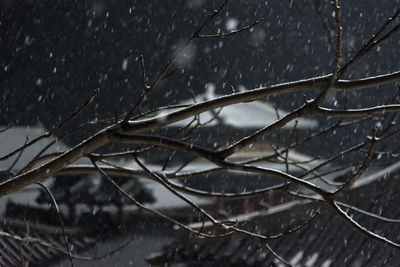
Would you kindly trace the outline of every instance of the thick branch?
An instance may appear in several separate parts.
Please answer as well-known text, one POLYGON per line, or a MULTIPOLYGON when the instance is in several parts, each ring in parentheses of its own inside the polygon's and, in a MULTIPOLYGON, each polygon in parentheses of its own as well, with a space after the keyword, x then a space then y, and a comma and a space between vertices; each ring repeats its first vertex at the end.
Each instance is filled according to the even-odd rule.
POLYGON ((102 146, 110 141, 108 134, 109 128, 107 128, 85 141, 73 148, 64 153, 60 156, 45 164, 25 173, 16 176, 0 184, 0 197, 19 190, 31 184, 52 176, 60 170, 82 157, 87 154, 102 146))
MULTIPOLYGON (((223 96, 195 104, 189 107, 180 109, 179 110, 166 115, 162 115, 154 118, 132 121, 124 125, 122 128, 124 132, 133 133, 143 132, 149 130, 160 128, 181 120, 194 116, 203 112, 219 108, 226 106, 244 102, 250 102, 266 98, 267 96, 285 94, 302 91, 327 88, 331 80, 331 75, 324 75, 324 76, 274 85, 223 96)), ((394 82, 400 80, 400 71, 392 73, 358 80, 340 80, 330 89, 334 90, 356 90, 368 88, 394 82)))
POLYGON ((320 107, 318 107, 314 112, 320 115, 334 117, 358 117, 367 116, 373 114, 382 114, 390 112, 399 112, 400 110, 400 106, 399 104, 396 104, 392 105, 386 105, 364 108, 358 109, 336 110, 320 107))

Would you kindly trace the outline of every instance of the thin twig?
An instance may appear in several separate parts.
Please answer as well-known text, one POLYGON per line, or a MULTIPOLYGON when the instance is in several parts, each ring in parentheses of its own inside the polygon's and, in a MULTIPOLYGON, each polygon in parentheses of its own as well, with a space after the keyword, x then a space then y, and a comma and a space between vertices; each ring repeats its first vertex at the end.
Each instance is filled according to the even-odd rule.
MULTIPOLYGON (((13 169, 21 157, 24 151, 24 149, 22 149, 18 154, 17 156, 13 162, 7 169, 6 171, 9 172, 13 169)), ((25 139, 25 144, 23 145, 26 145, 27 144, 29 140, 28 136, 26 136, 25 139)))
MULTIPOLYGON (((388 28, 390 24, 394 22, 396 18, 400 15, 400 8, 399 8, 392 17, 389 18, 381 27, 376 33, 372 35, 372 36, 366 43, 357 53, 354 57, 341 68, 339 75, 339 77, 342 77, 343 75, 347 70, 349 68, 355 63, 361 59, 366 53, 372 49, 373 49, 373 45, 378 43, 377 38, 388 28)), ((386 39, 384 37, 380 39, 379 43, 386 39)), ((387 38, 391 36, 387 36, 386 38, 387 38)))
POLYGON ((3 129, 0 130, 0 133, 4 133, 5 132, 11 128, 14 127, 14 124, 11 124, 9 125, 3 129))
POLYGON ((373 239, 382 242, 387 245, 398 250, 400 249, 400 244, 397 243, 373 232, 362 226, 344 211, 340 207, 335 201, 330 201, 329 203, 340 216, 347 222, 351 225, 353 226, 353 228, 373 239))
MULTIPOLYGON (((159 212, 155 210, 148 208, 139 202, 132 196, 124 190, 113 180, 98 166, 96 162, 92 159, 92 163, 103 176, 112 186, 118 190, 120 194, 121 194, 127 198, 134 204, 139 208, 146 211, 154 214, 174 224, 179 226, 184 229, 187 230, 192 233, 203 237, 207 237, 210 238, 218 236, 219 235, 212 235, 197 231, 179 222, 174 219, 159 212)), ((231 233, 226 233, 229 234, 231 233)))
MULTIPOLYGON (((293 141, 295 135, 296 129, 297 131, 298 120, 296 120, 292 130, 292 133, 290 138, 289 143, 287 147, 291 147, 290 146, 293 141)), ((286 172, 289 173, 289 165, 288 161, 289 155, 289 149, 287 149, 286 152, 284 159, 285 162, 286 172)))
POLYGON ((201 34, 197 35, 197 37, 203 39, 222 38, 226 38, 236 34, 242 33, 242 32, 250 30, 258 24, 264 21, 262 17, 261 19, 257 20, 253 23, 250 25, 248 25, 239 29, 224 33, 216 34, 201 34))
POLYGON ((342 53, 342 28, 340 18, 340 8, 338 4, 338 0, 333 0, 332 4, 334 9, 335 18, 336 32, 336 42, 335 59, 334 68, 332 74, 331 86, 337 82, 339 70, 340 68, 339 63, 340 65, 340 60, 342 53))
POLYGON ((262 241, 262 242, 267 250, 279 261, 285 265, 285 266, 294 267, 294 266, 285 260, 270 247, 266 241, 262 241))
POLYGON ((71 251, 71 247, 69 243, 68 238, 66 234, 65 228, 62 216, 57 203, 53 195, 49 189, 43 184, 39 182, 36 183, 47 193, 50 198, 53 205, 56 211, 57 215, 60 225, 63 235, 65 244, 72 267, 76 266, 75 265, 73 259, 72 253, 71 251))
POLYGON ((136 112, 141 106, 144 101, 147 97, 148 94, 152 93, 162 80, 171 75, 171 72, 168 72, 171 66, 176 60, 191 44, 196 38, 200 38, 200 34, 209 22, 213 20, 225 7, 228 4, 229 0, 225 0, 221 6, 215 11, 212 14, 208 15, 204 22, 200 26, 192 35, 183 46, 179 48, 175 54, 171 58, 162 68, 154 80, 150 85, 147 85, 145 75, 143 57, 142 55, 140 58, 142 74, 142 80, 145 89, 141 96, 134 106, 130 109, 122 122, 122 125, 125 125, 128 121, 136 112))
POLYGON ((96 89, 92 95, 77 109, 65 120, 63 121, 57 121, 55 125, 52 130, 36 138, 24 145, 5 155, 1 157, 0 156, 0 161, 5 160, 6 160, 17 153, 36 143, 45 138, 47 138, 53 135, 54 134, 59 130, 65 126, 71 121, 87 107, 93 100, 95 96, 99 93, 99 89, 96 89))

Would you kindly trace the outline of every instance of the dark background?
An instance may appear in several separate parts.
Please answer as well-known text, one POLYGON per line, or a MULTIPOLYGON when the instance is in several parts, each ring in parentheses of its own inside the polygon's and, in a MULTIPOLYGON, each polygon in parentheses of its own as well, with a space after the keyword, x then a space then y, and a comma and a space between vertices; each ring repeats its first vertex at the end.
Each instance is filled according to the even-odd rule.
MULTIPOLYGON (((58 119, 66 118, 99 87, 100 93, 92 104, 74 122, 71 127, 87 120, 98 120, 123 114, 135 103, 141 93, 141 80, 138 56, 144 55, 148 81, 152 81, 165 63, 169 60, 178 47, 184 43, 203 21, 210 9, 218 7, 221 1, 128 1, 124 0, 112 1, 52 1, 2 0, 0 6, 0 95, 8 97, 0 111, 0 126, 17 122, 21 125, 35 125, 39 123, 50 129, 58 119)), ((230 93, 230 86, 237 88, 242 84, 247 89, 326 74, 332 71, 335 45, 335 28, 330 1, 317 0, 309 1, 243 1, 231 2, 221 15, 205 29, 206 34, 225 30, 227 22, 232 18, 238 21, 238 28, 252 23, 262 17, 265 21, 251 31, 225 39, 211 40, 195 40, 187 57, 177 62, 178 71, 157 88, 146 108, 175 103, 191 97, 191 92, 201 93, 209 82, 215 83, 217 94, 230 93)), ((374 1, 354 0, 341 2, 343 33, 343 62, 349 59, 395 10, 397 1, 374 1)), ((399 53, 398 49, 399 39, 396 35, 353 67, 345 77, 350 78, 360 78, 398 70, 399 53)), ((381 104, 390 98, 397 86, 390 85, 361 92, 350 92, 349 106, 360 107, 374 103, 381 104)), ((303 93, 267 98, 277 107, 288 110, 303 104, 303 93)), ((339 107, 343 105, 343 93, 330 93, 327 98, 326 105, 339 107)), ((354 136, 354 128, 329 137, 347 141, 354 136)), ((78 135, 65 141, 72 146, 84 137, 78 135)), ((319 142, 324 148, 333 143, 320 140, 319 142)), ((363 126, 356 133, 364 136, 363 126)), ((312 97, 314 92, 306 92, 307 97, 312 97)), ((315 117, 324 123, 326 118, 315 117)))
MULTIPOLYGON (((113 1, 53 0, 0 0, 0 96, 5 96, 6 100, 0 107, 0 126, 16 123, 20 125, 43 125, 50 130, 57 120, 66 118, 96 90, 100 88, 100 93, 80 116, 67 127, 73 127, 85 121, 113 117, 116 113, 120 115, 130 109, 140 96, 142 84, 138 59, 139 55, 144 55, 148 81, 152 81, 179 46, 183 44, 200 25, 209 11, 219 6, 222 1, 170 0, 159 1, 117 0, 113 1)), ((219 30, 226 31, 226 23, 232 19, 238 20, 238 28, 252 23, 259 18, 264 18, 264 22, 250 31, 226 39, 208 40, 196 40, 187 56, 177 62, 178 71, 157 88, 145 109, 175 103, 191 97, 192 93, 203 93, 207 83, 214 83, 218 94, 231 94, 230 86, 237 88, 243 86, 247 89, 331 73, 333 67, 335 44, 335 27, 330 0, 289 0, 275 1, 235 0, 205 29, 205 33, 215 33, 219 30)), ((352 0, 342 0, 341 4, 343 35, 343 63, 348 60, 397 9, 400 1, 352 0)), ((360 78, 399 70, 399 50, 400 34, 396 35, 351 68, 344 78, 360 78)), ((363 141, 376 121, 370 121, 357 126, 332 132, 301 148, 305 153, 325 157, 363 141)), ((398 88, 398 84, 349 93, 348 105, 356 108, 385 103, 398 88)), ((288 111, 303 104, 303 94, 311 98, 316 92, 307 92, 267 98, 275 106, 288 111)), ((143 254, 167 238, 159 234, 147 220, 139 223, 149 228, 138 230, 145 234, 154 234, 154 243, 142 243, 140 235, 134 251, 143 254)), ((219 127, 199 132, 198 142, 212 130, 218 139, 226 141, 235 131, 219 127)), ((329 93, 324 106, 343 108, 343 93, 329 93)), ((90 131, 64 139, 70 147, 90 135, 90 131)), ((316 116, 322 126, 336 120, 316 116)), ((115 260, 124 266, 129 257, 123 256, 115 260)), ((134 259, 147 257, 135 255, 134 259)), ((228 187, 224 179, 222 187, 228 187)), ((282 134, 282 139, 291 133, 282 134)))

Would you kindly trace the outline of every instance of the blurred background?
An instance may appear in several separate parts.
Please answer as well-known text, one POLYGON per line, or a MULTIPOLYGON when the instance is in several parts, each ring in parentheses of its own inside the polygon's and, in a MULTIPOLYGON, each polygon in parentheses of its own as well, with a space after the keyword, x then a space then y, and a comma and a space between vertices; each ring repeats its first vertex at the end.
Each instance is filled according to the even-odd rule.
MULTIPOLYGON (((199 27, 209 12, 219 6, 222 1, 190 0, 138 1, 134 0, 94 0, 90 1, 44 0, 0 0, 0 97, 5 96, 6 100, 0 107, 0 126, 36 127, 31 137, 51 129, 59 119, 65 119, 97 89, 101 90, 94 100, 67 128, 72 128, 89 120, 94 121, 124 115, 140 97, 142 90, 139 56, 143 54, 148 82, 153 81, 162 68, 199 27)), ((242 0, 230 2, 221 14, 204 29, 204 33, 214 34, 239 29, 263 18, 263 22, 249 31, 223 39, 205 39, 197 40, 177 58, 172 69, 177 68, 176 72, 160 84, 142 110, 178 103, 206 93, 211 86, 215 95, 231 94, 231 87, 239 91, 327 74, 332 71, 335 51, 335 27, 332 7, 329 0, 306 0, 262 1, 242 0)), ((343 51, 342 64, 349 60, 394 12, 400 1, 351 0, 340 2, 343 33, 343 51)), ((397 35, 380 46, 351 68, 345 75, 344 79, 356 79, 383 74, 399 70, 400 51, 399 47, 400 39, 397 35)), ((299 152, 323 158, 359 142, 368 133, 375 122, 371 121, 356 126, 340 129, 299 148, 299 152)), ((346 94, 332 91, 327 97, 324 105, 328 107, 343 108, 346 102, 347 107, 357 108, 386 103, 397 90, 397 84, 362 90, 346 94)), ((196 143, 211 146, 232 136, 239 138, 247 132, 229 125, 223 125, 227 127, 211 127, 199 130, 193 138, 196 143)), ((304 103, 303 95, 310 99, 317 93, 311 91, 279 96, 272 96, 261 102, 284 111, 290 111, 304 103)), ((60 149, 74 146, 100 128, 95 128, 64 138, 60 149)), ((282 143, 288 142, 291 132, 283 131, 266 139, 275 142, 279 137, 282 143)), ((309 120, 321 125, 336 121, 318 116, 309 116, 309 120)), ((113 144, 103 149, 107 150, 126 150, 126 146, 113 144)), ((155 157, 153 153, 145 159, 158 164, 165 159, 155 157)), ((299 134, 304 137, 316 129, 306 128, 299 134)), ((125 267, 126 261, 117 258, 115 262, 125 267)), ((142 251, 138 257, 127 261, 133 262, 144 257, 142 251)), ((24 139, 19 138, 15 145, 20 144, 24 139)), ((146 227, 138 223, 138 229, 146 227)), ((56 135, 62 136, 63 130, 56 135)))

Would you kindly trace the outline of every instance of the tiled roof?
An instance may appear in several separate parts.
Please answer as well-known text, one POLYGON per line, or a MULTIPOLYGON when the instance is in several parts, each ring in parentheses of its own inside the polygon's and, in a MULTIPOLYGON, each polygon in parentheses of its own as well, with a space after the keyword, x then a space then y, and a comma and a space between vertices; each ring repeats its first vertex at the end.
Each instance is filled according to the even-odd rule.
MULTIPOLYGON (((199 121, 207 126, 223 125, 235 128, 243 128, 243 129, 264 127, 264 126, 274 122, 287 114, 287 112, 274 107, 270 103, 259 101, 255 101, 250 103, 240 103, 223 107, 221 110, 215 111, 207 111, 198 115, 199 121)), ((196 96, 196 101, 200 102, 202 101, 214 99, 221 96, 215 93, 216 86, 209 82, 205 92, 196 96)), ((319 123, 315 120, 306 118, 298 118, 298 127, 301 129, 308 129, 317 127, 319 123)), ((172 127, 184 127, 194 119, 191 117, 171 124, 172 127)), ((191 99, 180 101, 180 104, 193 104, 195 100, 191 99)), ((294 122, 290 122, 281 128, 292 129, 294 125, 294 122)), ((243 88, 244 91, 247 90, 243 88)))
MULTIPOLYGON (((320 215, 303 229, 284 238, 269 242, 270 246, 282 257, 297 266, 397 266, 400 261, 400 252, 381 243, 373 240, 354 229, 327 206, 322 206, 320 215)), ((240 235, 234 235, 229 237, 214 239, 198 239, 190 236, 185 232, 181 232, 178 238, 158 254, 154 254, 147 259, 154 266, 194 266, 281 266, 259 241, 240 235)), ((399 188, 400 182, 399 175, 393 175, 370 184, 359 188, 352 189, 349 194, 342 196, 343 201, 365 210, 391 218, 400 218, 400 211, 397 206, 400 200, 399 188)), ((284 230, 296 225, 296 221, 318 208, 318 203, 310 203, 288 209, 281 213, 256 218, 252 224, 264 229, 263 233, 284 230)), ((399 224, 386 223, 352 212, 353 217, 364 226, 396 242, 400 242, 400 231, 399 224)))
MULTIPOLYGON (((0 230, 2 233, 0 236, 0 266, 29 266, 25 264, 32 266, 49 266, 49 264, 57 262, 66 257, 66 254, 59 250, 46 246, 46 244, 51 244, 52 247, 56 247, 66 252, 66 247, 64 237, 61 228, 58 226, 47 225, 39 223, 32 224, 28 227, 25 222, 17 219, 3 219, 0 225, 0 230), (30 242, 24 242, 18 239, 19 238, 27 240, 31 238, 30 242), (36 242, 32 239, 40 240, 42 242, 36 242)), ((77 227, 66 227, 65 231, 68 237, 70 247, 74 254, 88 249, 92 247, 96 244, 96 240, 84 234, 81 228, 77 227)))

